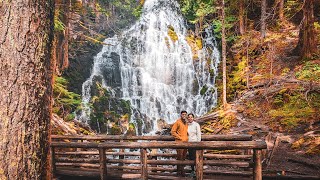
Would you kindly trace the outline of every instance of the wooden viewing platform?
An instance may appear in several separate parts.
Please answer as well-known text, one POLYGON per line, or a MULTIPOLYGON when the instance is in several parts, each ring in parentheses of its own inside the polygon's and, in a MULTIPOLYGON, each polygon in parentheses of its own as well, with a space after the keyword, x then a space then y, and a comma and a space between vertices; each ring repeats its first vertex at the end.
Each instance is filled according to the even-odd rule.
POLYGON ((76 176, 99 177, 103 179, 182 179, 176 175, 176 165, 186 165, 185 172, 190 173, 190 165, 195 165, 196 173, 196 179, 201 180, 210 177, 209 175, 223 175, 250 176, 256 180, 262 180, 261 150, 267 148, 265 141, 252 141, 251 135, 202 135, 202 142, 175 142, 172 136, 112 136, 108 135, 104 136, 64 136, 52 135, 51 151, 53 175, 67 175, 76 176), (174 149, 184 149, 196 149, 196 160, 176 160, 176 155, 174 149), (253 155, 247 153, 252 151, 253 155), (156 151, 159 149, 163 151, 156 151))

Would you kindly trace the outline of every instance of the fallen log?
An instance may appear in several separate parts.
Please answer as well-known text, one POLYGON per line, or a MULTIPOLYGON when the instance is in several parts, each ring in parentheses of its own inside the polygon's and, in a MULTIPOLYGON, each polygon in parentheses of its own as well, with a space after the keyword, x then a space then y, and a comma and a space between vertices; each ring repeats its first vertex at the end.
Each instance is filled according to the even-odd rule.
POLYGON ((218 127, 214 132, 214 134, 218 134, 224 127, 222 125, 218 127))
POLYGON ((207 127, 203 127, 203 129, 211 133, 215 132, 214 131, 213 129, 207 127))
POLYGON ((195 118, 194 121, 199 122, 197 123, 201 123, 209 120, 215 119, 220 117, 220 113, 218 112, 213 112, 215 113, 211 113, 211 114, 200 117, 195 118))

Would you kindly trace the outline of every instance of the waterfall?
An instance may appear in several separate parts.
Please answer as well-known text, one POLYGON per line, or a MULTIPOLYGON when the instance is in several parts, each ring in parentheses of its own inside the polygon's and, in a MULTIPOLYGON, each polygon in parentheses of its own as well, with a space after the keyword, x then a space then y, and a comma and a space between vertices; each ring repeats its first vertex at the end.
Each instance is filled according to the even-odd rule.
MULTIPOLYGON (((91 75, 87 81, 83 83, 82 96, 84 104, 88 104, 91 98, 91 89, 94 77, 101 77, 103 86, 113 92, 113 96, 130 101, 132 110, 131 122, 136 123, 136 119, 143 119, 144 125, 149 125, 149 132, 157 129, 156 121, 162 119, 169 123, 173 123, 180 115, 180 110, 185 110, 193 113, 197 116, 203 115, 216 105, 217 99, 217 91, 215 85, 215 78, 217 74, 217 67, 220 59, 211 27, 206 28, 206 32, 202 33, 202 44, 200 48, 193 50, 188 42, 189 32, 185 21, 180 12, 179 5, 175 0, 146 0, 144 5, 142 14, 140 18, 132 27, 121 34, 105 40, 105 44, 102 50, 94 59, 94 63, 91 75)), ((81 119, 87 123, 89 120, 90 108, 85 106, 81 115, 81 119)))

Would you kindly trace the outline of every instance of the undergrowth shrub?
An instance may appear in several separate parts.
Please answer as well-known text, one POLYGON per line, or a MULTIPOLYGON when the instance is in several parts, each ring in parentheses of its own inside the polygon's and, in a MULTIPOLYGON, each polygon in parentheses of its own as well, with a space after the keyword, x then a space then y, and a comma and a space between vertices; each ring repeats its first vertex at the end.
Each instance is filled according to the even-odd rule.
POLYGON ((312 93, 308 95, 308 98, 305 98, 304 94, 297 92, 291 92, 287 90, 285 91, 283 90, 274 96, 273 102, 274 106, 269 112, 269 116, 280 125, 283 126, 289 130, 299 125, 299 124, 306 123, 315 118, 316 118, 318 109, 320 108, 320 95, 317 93, 312 93))

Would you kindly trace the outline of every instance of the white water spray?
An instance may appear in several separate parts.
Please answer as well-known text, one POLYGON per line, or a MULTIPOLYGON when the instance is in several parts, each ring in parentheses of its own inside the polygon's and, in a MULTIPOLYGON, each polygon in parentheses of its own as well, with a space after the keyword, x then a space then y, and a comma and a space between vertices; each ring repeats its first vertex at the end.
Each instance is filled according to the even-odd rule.
MULTIPOLYGON (((202 49, 197 51, 197 59, 192 58, 194 55, 190 46, 187 41, 188 31, 185 21, 180 13, 179 4, 173 0, 146 0, 141 17, 130 29, 122 33, 121 35, 106 39, 104 43, 109 44, 104 46, 102 50, 95 58, 92 73, 89 79, 83 83, 82 96, 84 104, 88 104, 91 98, 91 89, 94 77, 101 76, 103 87, 113 90, 113 94, 125 100, 129 100, 133 111, 131 120, 134 124, 137 119, 142 119, 145 125, 149 124, 149 128, 143 127, 148 132, 157 130, 156 120, 162 119, 172 124, 179 116, 181 110, 185 110, 193 113, 197 116, 203 115, 216 105, 217 94, 214 82, 217 74, 217 68, 220 58, 211 29, 208 27, 203 35, 202 49), (168 35, 173 32, 176 39, 168 35)), ((87 123, 89 120, 90 108, 86 106, 82 112, 81 119, 87 123)))

